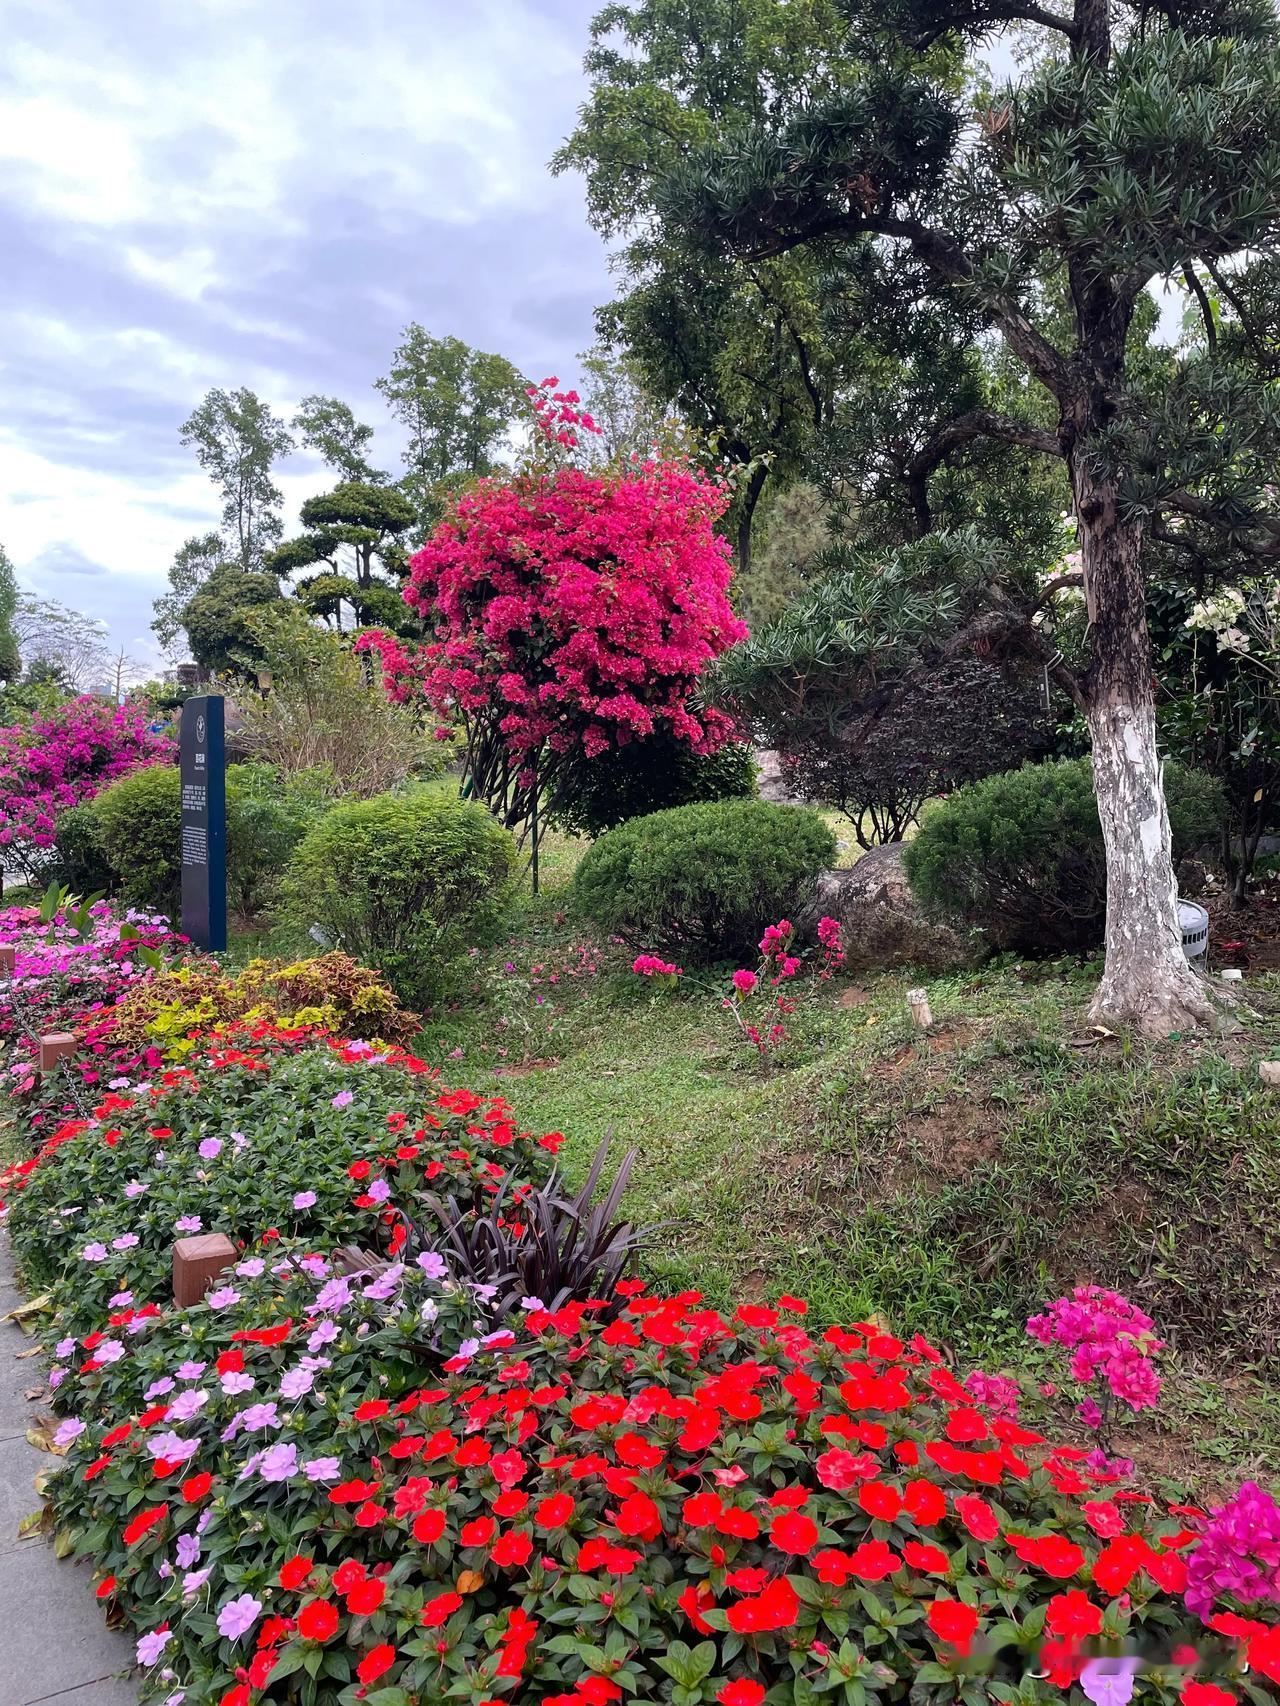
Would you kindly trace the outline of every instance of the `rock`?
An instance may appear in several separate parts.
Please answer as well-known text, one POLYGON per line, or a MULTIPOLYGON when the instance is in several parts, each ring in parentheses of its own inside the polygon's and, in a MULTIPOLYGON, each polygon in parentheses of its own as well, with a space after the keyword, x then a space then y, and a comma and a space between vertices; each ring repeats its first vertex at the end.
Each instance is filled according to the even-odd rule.
POLYGON ((912 894, 903 862, 904 843, 896 842, 869 849, 853 866, 820 873, 812 900, 796 921, 803 933, 811 933, 822 915, 834 916, 842 926, 847 969, 854 972, 908 965, 935 971, 959 969, 978 963, 986 951, 978 939, 925 916, 912 894))
POLYGON ((753 753, 758 772, 758 794, 761 799, 771 803, 794 805, 806 803, 789 789, 783 775, 779 753, 773 749, 757 749, 753 753))
POLYGON ((1259 1074, 1263 1084, 1273 1089, 1280 1089, 1280 1060, 1260 1061, 1259 1068, 1259 1074))

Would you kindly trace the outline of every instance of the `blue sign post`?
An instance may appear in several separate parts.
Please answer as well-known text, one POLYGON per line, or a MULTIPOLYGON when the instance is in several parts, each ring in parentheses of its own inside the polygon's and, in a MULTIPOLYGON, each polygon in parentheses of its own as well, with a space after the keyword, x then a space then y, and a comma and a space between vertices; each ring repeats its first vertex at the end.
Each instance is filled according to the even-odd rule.
POLYGON ((226 948, 225 701, 220 694, 187 698, 182 707, 180 737, 181 798, 181 873, 182 931, 199 946, 216 952, 226 948))

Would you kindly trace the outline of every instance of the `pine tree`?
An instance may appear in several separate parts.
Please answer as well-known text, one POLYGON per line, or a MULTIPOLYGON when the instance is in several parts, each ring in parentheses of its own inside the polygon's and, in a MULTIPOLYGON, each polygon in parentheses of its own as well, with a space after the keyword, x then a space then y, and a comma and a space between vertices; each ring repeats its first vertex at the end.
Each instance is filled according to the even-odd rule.
POLYGON ((987 438, 1062 459, 1072 488, 1080 564, 1037 591, 992 582, 968 637, 1038 654, 1088 721, 1108 867, 1106 963, 1093 1014, 1159 1034, 1215 1021, 1215 1009, 1182 954, 1158 748, 1146 599, 1149 543, 1182 550, 1211 529, 1256 568, 1280 557, 1280 514, 1268 485, 1280 446, 1280 403, 1272 382, 1280 290, 1280 57, 1274 12, 1259 0, 1071 0, 842 0, 843 48, 864 67, 853 85, 781 102, 763 119, 689 150, 662 187, 665 212, 731 254, 764 257, 809 250, 844 272, 866 315, 933 313, 942 300, 974 315, 981 336, 999 339, 1050 403, 1050 421, 981 408, 939 425, 938 450, 987 438), (1180 357, 1152 384, 1134 317, 1153 281, 1175 276, 1210 313, 1202 276, 1235 308, 1239 334, 1180 357), (948 47, 975 52, 1013 22, 1034 33, 1038 51, 1018 81, 983 97, 957 92, 948 47), (1069 667, 1051 638, 1054 602, 1068 589, 1082 588, 1090 627, 1080 667, 1069 667))

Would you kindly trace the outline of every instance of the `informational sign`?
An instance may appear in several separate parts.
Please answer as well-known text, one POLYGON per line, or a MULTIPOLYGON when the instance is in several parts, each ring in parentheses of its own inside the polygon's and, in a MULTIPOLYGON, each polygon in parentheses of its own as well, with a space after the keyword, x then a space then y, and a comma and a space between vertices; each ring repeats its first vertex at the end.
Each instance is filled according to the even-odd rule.
POLYGON ((180 740, 181 782, 181 869, 182 929, 197 945, 216 952, 226 948, 226 839, 224 698, 219 695, 189 697, 182 706, 180 740))

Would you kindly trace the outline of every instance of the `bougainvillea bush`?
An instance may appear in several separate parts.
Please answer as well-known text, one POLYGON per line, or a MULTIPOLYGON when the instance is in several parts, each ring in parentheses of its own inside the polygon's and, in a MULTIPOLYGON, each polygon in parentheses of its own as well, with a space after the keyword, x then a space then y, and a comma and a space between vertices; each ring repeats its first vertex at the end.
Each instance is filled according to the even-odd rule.
POLYGON ((59 814, 88 801, 112 781, 146 765, 172 762, 176 753, 172 735, 151 731, 145 710, 137 705, 114 706, 86 696, 34 716, 29 724, 0 728, 0 842, 7 864, 37 874, 54 843, 59 814))
POLYGON ((8 1226, 18 1264, 35 1284, 54 1285, 73 1324, 87 1328, 107 1314, 112 1298, 128 1292, 137 1306, 163 1297, 171 1284, 173 1241, 185 1235, 214 1231, 248 1242, 271 1228, 341 1244, 371 1230, 369 1208, 410 1211, 420 1193, 481 1195, 509 1173, 525 1181, 546 1173, 558 1135, 537 1140, 517 1129, 505 1102, 439 1088, 433 1071, 405 1052, 258 1025, 205 1043, 189 1064, 163 1069, 149 1086, 107 1091, 82 1117, 63 1120, 35 1154, 0 1173, 0 1198, 9 1198, 8 1226))
POLYGON ((1126 1700, 1099 1692, 1103 1653, 1142 1655, 1141 1699, 1199 1706, 1270 1698, 1264 1679, 1280 1680, 1280 1632, 1208 1599, 1205 1628, 1182 1603, 1203 1514, 1126 1491, 1078 1450, 1052 1449, 1032 1430, 982 1410, 922 1339, 906 1344, 870 1323, 809 1334, 798 1299, 718 1315, 692 1293, 661 1299, 628 1281, 625 1310, 606 1326, 582 1303, 550 1313, 530 1298, 514 1331, 482 1339, 470 1329, 466 1297, 419 1267, 354 1278, 335 1275, 323 1258, 269 1241, 242 1261, 226 1291, 175 1322, 121 1307, 103 1332, 61 1346, 69 1411, 56 1437, 69 1456, 52 1498, 66 1544, 95 1559, 101 1595, 131 1620, 156 1694, 194 1706, 311 1700, 395 1706, 447 1700, 589 1706, 630 1699, 743 1706, 797 1702, 1126 1700))
MULTIPOLYGON (((694 704, 699 675, 710 662, 747 632, 729 603, 730 552, 714 525, 729 500, 725 489, 678 460, 653 460, 603 472, 563 466, 481 481, 462 496, 412 562, 405 599, 432 629, 430 641, 413 652, 389 633, 370 633, 363 643, 378 650, 392 697, 421 696, 440 718, 461 718, 466 737, 466 766, 476 792, 509 826, 526 821, 536 794, 554 805, 558 779, 579 763, 659 732, 704 753, 719 748, 735 728, 725 713, 694 704)), ((580 418, 568 393, 553 413, 569 436, 580 418)))

